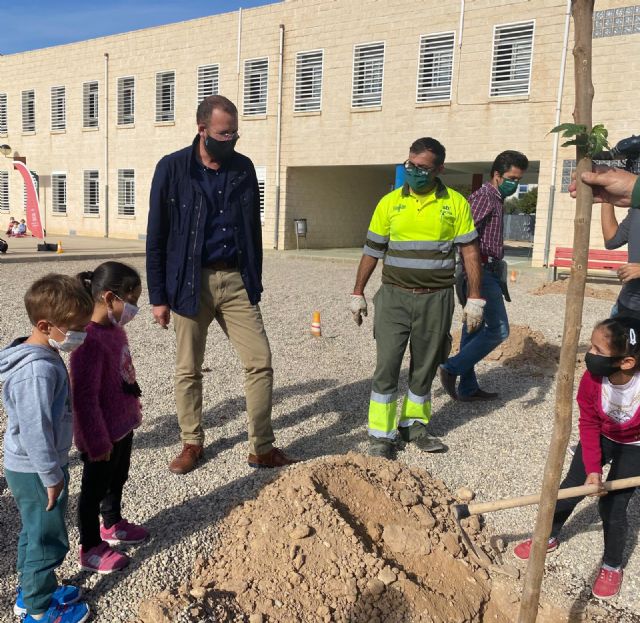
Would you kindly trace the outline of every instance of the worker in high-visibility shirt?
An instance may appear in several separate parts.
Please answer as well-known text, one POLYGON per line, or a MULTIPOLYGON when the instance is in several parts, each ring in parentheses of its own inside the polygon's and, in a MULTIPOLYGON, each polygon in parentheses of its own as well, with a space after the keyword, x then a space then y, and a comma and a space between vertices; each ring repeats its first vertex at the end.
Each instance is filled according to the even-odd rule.
POLYGON ((485 301, 480 298, 481 268, 476 232, 469 205, 462 195, 444 185, 438 177, 444 167, 445 149, 436 139, 426 137, 416 140, 411 146, 408 160, 404 163, 405 181, 404 186, 385 195, 377 205, 371 221, 350 302, 350 310, 359 326, 368 312, 364 289, 379 260, 383 258, 382 285, 374 297, 375 312, 374 329, 377 351, 377 360, 369 406, 368 429, 371 455, 393 458, 398 434, 406 442, 411 442, 427 452, 441 452, 447 449, 441 440, 429 434, 427 426, 431 416, 431 385, 439 365, 447 359, 451 346, 450 330, 454 305, 455 246, 459 247, 464 261, 468 283, 468 299, 462 316, 468 331, 472 332, 481 326, 485 301), (403 358, 408 342, 410 347, 409 387, 397 422, 398 381, 403 358))

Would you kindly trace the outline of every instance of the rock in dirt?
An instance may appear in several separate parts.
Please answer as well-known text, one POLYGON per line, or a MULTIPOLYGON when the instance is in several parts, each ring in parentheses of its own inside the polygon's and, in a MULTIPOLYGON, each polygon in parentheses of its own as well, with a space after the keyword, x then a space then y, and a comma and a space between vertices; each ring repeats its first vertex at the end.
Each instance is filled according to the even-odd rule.
POLYGON ((312 532, 313 532, 311 527, 305 524, 300 524, 291 531, 289 535, 291 539, 296 540, 303 539, 307 537, 311 536, 312 532))
POLYGON ((475 493, 468 487, 461 487, 455 491, 455 495, 460 501, 464 502, 468 502, 474 499, 475 493))
POLYGON ((367 588, 369 592, 373 595, 379 595, 384 591, 385 587, 385 583, 379 579, 375 578, 370 580, 367 584, 367 588))
POLYGON ((397 580, 397 575, 391 568, 387 566, 378 574, 377 578, 383 582, 387 586, 393 583, 397 580))

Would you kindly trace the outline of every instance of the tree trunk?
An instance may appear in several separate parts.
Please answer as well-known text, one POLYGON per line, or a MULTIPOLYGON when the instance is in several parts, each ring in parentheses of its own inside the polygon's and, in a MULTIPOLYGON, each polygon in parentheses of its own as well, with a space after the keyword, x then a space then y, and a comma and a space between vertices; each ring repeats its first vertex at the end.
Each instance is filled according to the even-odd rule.
MULTIPOLYGON (((575 365, 580 333, 586 280, 592 206, 592 192, 590 187, 582 183, 580 177, 582 172, 591 171, 592 163, 584 148, 576 147, 577 200, 574 224, 573 261, 567 293, 563 335, 557 379, 554 426, 542 484, 542 495, 537 516, 530 559, 527 568, 518 623, 536 623, 548 539, 550 534, 564 460, 572 426, 572 412, 575 365)), ((575 71, 575 99, 574 122, 586 126, 589 131, 592 126, 592 109, 593 89, 591 69, 592 51, 592 27, 594 0, 572 0, 572 11, 575 33, 574 57, 575 71)))

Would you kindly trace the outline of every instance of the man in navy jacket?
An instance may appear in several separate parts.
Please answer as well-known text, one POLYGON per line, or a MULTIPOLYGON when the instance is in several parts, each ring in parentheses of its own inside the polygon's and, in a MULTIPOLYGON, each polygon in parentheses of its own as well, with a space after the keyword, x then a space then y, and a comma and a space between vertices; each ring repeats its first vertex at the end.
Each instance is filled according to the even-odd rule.
POLYGON ((173 312, 177 343, 175 386, 177 412, 183 445, 182 451, 169 465, 170 472, 181 474, 191 471, 201 458, 204 435, 202 424, 202 367, 209 324, 215 319, 232 343, 245 369, 245 389, 249 423, 250 465, 256 467, 277 467, 295 462, 273 445, 274 437, 271 422, 273 374, 270 349, 258 305, 262 290, 262 247, 259 188, 254 167, 250 159, 235 151, 238 134, 238 115, 236 106, 224 96, 205 97, 197 109, 197 134, 192 145, 162 158, 157 165, 151 188, 146 247, 148 288, 155 321, 166 330, 173 312))

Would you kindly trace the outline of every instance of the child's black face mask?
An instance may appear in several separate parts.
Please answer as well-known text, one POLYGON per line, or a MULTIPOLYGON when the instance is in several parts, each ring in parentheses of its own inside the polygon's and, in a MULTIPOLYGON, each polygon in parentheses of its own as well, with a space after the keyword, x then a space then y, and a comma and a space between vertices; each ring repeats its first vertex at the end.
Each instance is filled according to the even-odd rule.
POLYGON ((610 357, 601 355, 597 355, 589 352, 585 356, 585 363, 588 371, 595 376, 604 377, 608 377, 620 370, 621 357, 610 357), (616 363, 619 365, 614 365, 616 363))

